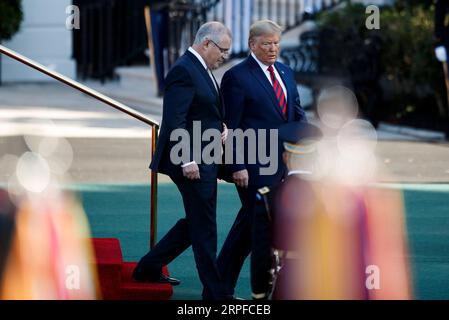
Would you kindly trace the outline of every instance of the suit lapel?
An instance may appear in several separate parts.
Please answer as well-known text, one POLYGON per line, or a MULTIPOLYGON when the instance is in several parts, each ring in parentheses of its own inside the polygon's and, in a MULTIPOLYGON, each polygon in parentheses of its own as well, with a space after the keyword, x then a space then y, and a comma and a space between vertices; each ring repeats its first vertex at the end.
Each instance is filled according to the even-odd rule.
POLYGON ((219 110, 221 114, 222 118, 224 118, 224 101, 220 88, 220 86, 216 80, 215 76, 212 74, 213 79, 216 85, 217 90, 218 88, 219 102, 219 110))
POLYGON ((218 94, 216 89, 213 83, 211 78, 208 73, 208 72, 201 63, 196 56, 191 53, 192 52, 187 51, 186 53, 191 59, 198 70, 202 75, 204 79, 207 83, 213 94, 218 98, 218 94))
POLYGON ((248 58, 250 62, 251 67, 251 71, 255 77, 264 89, 271 100, 275 109, 282 118, 284 118, 274 91, 273 87, 262 70, 258 64, 251 55, 248 58))
MULTIPOLYGON (((189 56, 191 60, 204 79, 208 85, 212 93, 216 99, 218 104, 223 104, 221 103, 222 101, 220 96, 218 93, 216 88, 213 83, 211 78, 208 73, 208 72, 201 63, 195 55, 188 51, 186 51, 186 55, 189 56)), ((215 108, 221 116, 222 114, 220 108, 215 108)))

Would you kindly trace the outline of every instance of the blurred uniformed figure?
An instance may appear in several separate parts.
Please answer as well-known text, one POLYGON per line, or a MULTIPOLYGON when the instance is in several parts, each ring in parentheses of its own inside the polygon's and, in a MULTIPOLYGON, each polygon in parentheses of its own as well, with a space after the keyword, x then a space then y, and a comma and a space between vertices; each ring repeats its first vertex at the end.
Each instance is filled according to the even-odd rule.
POLYGON ((13 235, 15 215, 16 209, 12 202, 10 201, 8 193, 4 190, 0 190, 0 284, 2 278, 11 244, 13 235))
MULTIPOLYGON (((266 187, 259 189, 256 202, 255 217, 260 223, 254 223, 258 228, 255 233, 258 237, 256 249, 252 253, 253 257, 251 263, 251 282, 254 299, 267 299, 271 290, 272 274, 272 267, 271 248, 282 249, 281 254, 294 249, 287 240, 293 237, 296 232, 294 225, 290 220, 294 218, 294 212, 289 212, 293 207, 288 204, 279 206, 282 198, 292 187, 294 192, 299 194, 303 191, 295 189, 296 180, 301 179, 301 177, 310 175, 312 169, 316 143, 322 136, 321 130, 312 124, 304 122, 293 122, 280 126, 279 131, 279 138, 284 148, 283 159, 288 169, 288 176, 278 185, 270 188, 266 187), (282 236, 275 231, 273 235, 271 230, 282 230, 282 236)), ((308 198, 307 192, 300 197, 308 198)))
POLYGON ((279 135, 284 147, 283 159, 289 169, 289 175, 282 183, 273 188, 263 188, 259 190, 255 219, 265 220, 264 229, 258 230, 259 244, 253 254, 257 263, 252 264, 252 287, 254 299, 298 300, 309 299, 411 299, 410 277, 408 267, 405 225, 403 219, 402 197, 399 191, 364 184, 356 185, 347 184, 342 181, 322 176, 320 172, 320 140, 323 134, 318 128, 308 123, 289 123, 279 128, 279 135))
POLYGON ((162 96, 165 88, 165 64, 164 51, 168 51, 169 39, 169 5, 168 1, 162 0, 147 0, 150 8, 151 23, 152 51, 153 65, 155 69, 158 91, 158 96, 162 96))

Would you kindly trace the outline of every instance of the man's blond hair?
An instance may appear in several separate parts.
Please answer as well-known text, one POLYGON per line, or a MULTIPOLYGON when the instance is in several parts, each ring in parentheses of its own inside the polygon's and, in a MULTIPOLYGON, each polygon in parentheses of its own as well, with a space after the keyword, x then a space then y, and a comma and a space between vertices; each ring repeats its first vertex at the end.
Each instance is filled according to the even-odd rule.
POLYGON ((251 41, 255 38, 264 35, 273 35, 271 34, 281 35, 282 31, 282 27, 273 21, 269 20, 260 20, 251 25, 249 35, 249 41, 251 41))

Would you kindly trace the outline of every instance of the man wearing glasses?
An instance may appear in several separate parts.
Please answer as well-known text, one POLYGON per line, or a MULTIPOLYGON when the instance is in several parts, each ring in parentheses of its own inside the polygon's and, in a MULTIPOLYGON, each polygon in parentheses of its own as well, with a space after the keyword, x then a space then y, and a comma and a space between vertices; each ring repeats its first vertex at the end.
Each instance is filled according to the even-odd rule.
POLYGON ((220 47, 217 43, 212 40, 208 40, 216 46, 224 57, 227 57, 229 54, 229 49, 227 49, 220 47))
MULTIPOLYGON (((255 130, 262 129, 266 130, 275 129, 288 122, 306 120, 305 113, 301 107, 297 87, 292 70, 281 63, 277 62, 281 34, 282 30, 275 22, 268 20, 255 22, 251 27, 248 41, 251 52, 249 57, 226 72, 223 78, 221 86, 225 104, 225 121, 230 129, 255 130)), ((261 175, 260 169, 267 166, 261 163, 259 157, 248 157, 247 153, 249 149, 246 142, 245 146, 244 164, 234 163, 226 166, 227 175, 232 175, 232 179, 236 186, 242 205, 233 225, 226 239, 218 258, 218 266, 223 278, 227 295, 233 296, 237 279, 245 259, 251 251, 251 281, 254 298, 261 298, 267 292, 262 285, 269 276, 260 270, 269 270, 263 264, 269 261, 269 246, 264 246, 265 251, 255 247, 268 243, 269 227, 266 217, 257 217, 253 215, 257 189, 266 186, 271 186, 280 182, 286 173, 286 168, 281 158, 281 149, 276 146, 270 146, 268 133, 264 141, 257 141, 254 153, 259 155, 260 146, 265 146, 266 154, 277 153, 278 161, 278 171, 272 175, 261 175), (251 162, 247 158, 257 158, 256 163, 251 162)), ((234 150, 234 161, 238 151, 234 150)))
MULTIPOLYGON (((172 149, 179 141, 171 141, 171 133, 177 129, 183 129, 189 133, 190 137, 194 137, 194 121, 201 121, 200 137, 207 129, 213 129, 223 133, 221 137, 223 142, 226 138, 227 131, 223 121, 224 113, 220 89, 211 71, 217 68, 223 63, 231 45, 231 32, 220 22, 210 22, 201 26, 196 35, 194 43, 177 61, 167 75, 163 107, 163 115, 159 139, 150 168, 160 173, 167 174, 178 187, 184 203, 185 217, 179 220, 159 242, 139 262, 133 273, 133 278, 138 281, 162 282, 178 285, 179 281, 162 274, 162 267, 168 264, 192 245, 195 260, 199 276, 203 286, 203 299, 210 300, 226 299, 216 261, 217 245, 216 209, 218 163, 207 164, 195 158, 195 152, 190 152, 187 162, 175 163, 171 156, 172 149)), ((201 141, 201 154, 208 142, 201 141)), ((189 151, 196 144, 190 139, 189 151)))

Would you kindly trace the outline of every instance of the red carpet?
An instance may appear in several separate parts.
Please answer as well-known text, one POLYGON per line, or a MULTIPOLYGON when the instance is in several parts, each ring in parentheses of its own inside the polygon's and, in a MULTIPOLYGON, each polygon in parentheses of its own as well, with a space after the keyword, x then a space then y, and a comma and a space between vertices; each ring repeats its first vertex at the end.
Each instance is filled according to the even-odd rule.
MULTIPOLYGON (((173 292, 172 286, 168 284, 148 283, 135 282, 131 277, 132 272, 136 263, 134 262, 124 262, 123 259, 119 240, 114 238, 92 238, 94 248, 99 276, 99 280, 102 296, 104 300, 168 300, 171 296, 173 292)), ((168 275, 168 269, 164 267, 163 272, 168 275)))

